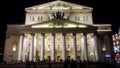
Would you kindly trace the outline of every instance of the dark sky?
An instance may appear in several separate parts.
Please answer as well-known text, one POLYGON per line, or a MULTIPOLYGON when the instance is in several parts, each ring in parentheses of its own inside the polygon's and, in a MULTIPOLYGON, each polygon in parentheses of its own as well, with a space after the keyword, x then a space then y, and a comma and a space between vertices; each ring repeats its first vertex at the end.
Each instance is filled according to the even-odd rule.
MULTIPOLYGON (((66 1, 82 5, 86 6, 93 7, 93 22, 96 23, 108 24, 112 24, 112 26, 113 34, 118 32, 118 28, 120 24, 120 9, 118 0, 63 0, 66 1)), ((52 1, 55 1, 53 0, 5 0, 1 2, 0 3, 0 31, 5 31, 6 29, 6 24, 24 24, 25 18, 25 13, 24 8, 27 7, 28 7, 44 3, 52 1)))

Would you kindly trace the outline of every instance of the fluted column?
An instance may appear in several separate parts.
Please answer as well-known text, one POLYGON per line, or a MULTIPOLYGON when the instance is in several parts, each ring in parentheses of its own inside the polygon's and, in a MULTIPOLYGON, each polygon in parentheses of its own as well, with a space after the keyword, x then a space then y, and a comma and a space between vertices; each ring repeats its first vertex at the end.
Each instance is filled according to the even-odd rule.
POLYGON ((24 34, 21 34, 20 37, 19 46, 18 57, 18 61, 22 61, 22 53, 24 40, 24 34))
POLYGON ((83 56, 85 61, 89 60, 88 59, 88 50, 87 43, 87 39, 86 35, 88 34, 84 33, 83 32, 82 40, 83 52, 83 56))
POLYGON ((76 33, 73 33, 73 46, 74 58, 75 62, 77 59, 77 51, 76 38, 76 33))
POLYGON ((34 53, 34 35, 35 34, 31 33, 31 40, 30 44, 31 42, 30 46, 30 50, 29 57, 29 61, 33 61, 34 53))
POLYGON ((43 61, 44 59, 44 44, 45 40, 44 42, 45 34, 43 33, 41 33, 41 38, 40 51, 40 61, 43 61))
POLYGON ((52 33, 52 40, 51 53, 51 61, 55 61, 55 35, 56 34, 52 33))
POLYGON ((62 35, 62 44, 63 42, 62 47, 62 60, 65 61, 66 59, 66 34, 64 32, 62 35))
POLYGON ((93 44, 95 48, 95 60, 98 61, 99 61, 98 51, 97 38, 97 37, 94 33, 93 38, 93 44))

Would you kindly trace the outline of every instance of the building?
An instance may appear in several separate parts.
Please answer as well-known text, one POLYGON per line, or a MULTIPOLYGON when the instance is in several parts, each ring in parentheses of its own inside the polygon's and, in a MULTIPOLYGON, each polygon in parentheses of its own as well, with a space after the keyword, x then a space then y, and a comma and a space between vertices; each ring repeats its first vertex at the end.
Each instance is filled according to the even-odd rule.
POLYGON ((120 29, 119 27, 119 32, 116 34, 112 36, 113 40, 113 44, 114 52, 114 58, 117 63, 120 63, 120 29))
POLYGON ((64 1, 56 0, 58 1, 54 1, 43 4, 25 8, 26 14, 25 24, 21 25, 7 25, 6 38, 6 40, 4 52, 4 61, 9 62, 13 62, 20 61, 24 62, 27 60, 31 61, 35 61, 40 60, 40 61, 49 60, 57 62, 60 62, 60 60, 64 61, 70 59, 70 60, 73 59, 76 61, 79 59, 84 62, 85 61, 89 61, 93 62, 100 61, 104 61, 106 60, 111 61, 112 59, 112 50, 111 52, 112 46, 112 39, 111 28, 111 24, 93 24, 92 15, 93 8, 81 5, 68 2, 64 1))

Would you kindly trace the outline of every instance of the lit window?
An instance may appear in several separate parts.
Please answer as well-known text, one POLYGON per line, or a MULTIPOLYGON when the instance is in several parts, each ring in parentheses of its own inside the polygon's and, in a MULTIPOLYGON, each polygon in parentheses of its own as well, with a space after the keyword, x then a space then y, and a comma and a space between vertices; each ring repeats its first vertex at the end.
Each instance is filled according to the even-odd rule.
POLYGON ((67 51, 70 51, 70 45, 67 45, 67 51))
POLYGON ((12 47, 12 51, 16 51, 16 48, 17 44, 15 43, 13 43, 12 47))
POLYGON ((50 49, 50 45, 48 45, 48 51, 52 50, 50 49))

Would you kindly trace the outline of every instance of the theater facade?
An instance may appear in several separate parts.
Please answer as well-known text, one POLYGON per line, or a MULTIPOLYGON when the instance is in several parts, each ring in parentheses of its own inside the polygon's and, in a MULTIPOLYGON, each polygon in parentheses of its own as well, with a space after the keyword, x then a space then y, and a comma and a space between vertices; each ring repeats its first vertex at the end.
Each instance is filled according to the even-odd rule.
POLYGON ((85 61, 89 61, 93 62, 100 61, 111 61, 112 59, 112 41, 111 28, 111 24, 95 24, 93 23, 92 14, 93 8, 81 5, 68 2, 64 1, 54 1, 34 6, 25 8, 26 14, 25 24, 19 25, 21 24, 9 24, 7 25, 6 38, 4 53, 4 61, 9 62, 15 62, 20 61, 25 62, 26 60, 33 61, 44 61, 50 60, 53 62, 57 62, 64 61, 69 59, 70 60, 72 59, 76 61, 78 60, 85 61))

